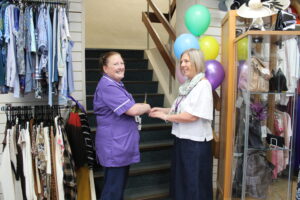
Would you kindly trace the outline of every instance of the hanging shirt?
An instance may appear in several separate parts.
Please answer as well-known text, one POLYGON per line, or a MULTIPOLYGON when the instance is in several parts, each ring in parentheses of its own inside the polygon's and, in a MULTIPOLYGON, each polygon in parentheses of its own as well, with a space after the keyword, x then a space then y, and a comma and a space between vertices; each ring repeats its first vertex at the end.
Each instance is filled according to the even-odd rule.
POLYGON ((16 44, 17 46, 17 65, 19 69, 19 75, 25 75, 25 59, 24 55, 25 45, 24 28, 25 24, 24 23, 24 14, 23 5, 21 5, 19 16, 19 20, 17 36, 16 44))
POLYGON ((63 139, 62 132, 59 126, 58 122, 59 116, 55 117, 55 125, 56 133, 54 141, 55 139, 55 161, 56 171, 58 194, 57 199, 60 200, 64 200, 64 196, 63 177, 63 169, 64 159, 63 161, 64 155, 64 151, 65 149, 63 139))
POLYGON ((57 63, 58 75, 61 76, 63 75, 63 71, 66 65, 64 58, 63 51, 63 36, 65 39, 63 29, 63 15, 62 8, 59 8, 57 15, 57 34, 56 38, 57 46, 56 44, 57 52, 57 63))
POLYGON ((30 141, 29 122, 26 122, 26 129, 21 129, 20 135, 18 139, 18 146, 19 144, 22 150, 23 161, 23 169, 25 178, 26 188, 26 198, 28 199, 37 200, 34 189, 34 178, 32 162, 31 143, 30 141))
POLYGON ((3 14, 5 6, 3 2, 0 2, 1 7, 0 12, 0 87, 5 85, 5 81, 6 71, 5 63, 3 57, 4 57, 2 51, 5 51, 5 46, 4 48, 5 43, 3 39, 4 31, 4 25, 3 14))
POLYGON ((3 151, 1 156, 0 175, 1 190, 3 194, 3 198, 8 200, 15 200, 15 193, 11 191, 12 187, 14 190, 14 182, 13 177, 10 160, 11 155, 9 145, 9 141, 11 130, 12 129, 8 129, 6 132, 6 136, 5 139, 6 144, 3 151))
POLYGON ((7 68, 6 72, 6 85, 14 89, 14 97, 19 98, 20 96, 20 89, 18 71, 17 73, 16 56, 15 37, 14 33, 16 33, 15 27, 14 26, 15 22, 14 15, 14 10, 15 6, 14 5, 10 5, 6 8, 5 15, 5 40, 7 44, 7 57, 6 64, 7 68))
POLYGON ((73 41, 69 41, 69 45, 68 45, 66 61, 67 63, 66 68, 65 66, 63 76, 61 80, 62 84, 61 91, 62 95, 67 97, 69 95, 74 91, 73 71, 72 58, 72 49, 74 45, 74 43, 73 41))
POLYGON ((37 27, 38 31, 38 49, 41 54, 41 56, 39 66, 39 72, 40 74, 43 70, 47 71, 48 52, 48 40, 47 33, 48 35, 47 24, 47 19, 46 8, 43 6, 42 6, 39 11, 38 23, 37 27))
POLYGON ((52 24, 50 14, 50 7, 48 4, 47 9, 47 25, 48 49, 48 57, 47 55, 48 61, 48 70, 47 68, 48 74, 48 103, 51 107, 53 103, 52 92, 52 76, 53 76, 52 72, 53 58, 52 60, 53 50, 52 32, 52 24))
POLYGON ((300 55, 296 38, 292 38, 290 39, 285 41, 284 44, 285 60, 287 69, 285 74, 287 79, 287 86, 289 91, 292 92, 297 88, 297 80, 299 79, 300 73, 299 75, 300 69, 299 71, 300 59, 300 55))
POLYGON ((137 126, 134 117, 125 114, 125 112, 131 108, 135 103, 132 95, 127 92, 122 82, 116 82, 105 74, 98 83, 94 96, 94 113, 96 114, 97 126, 95 143, 96 149, 96 153, 101 165, 108 167, 115 167, 126 166, 140 161, 139 144, 139 135, 137 126))
POLYGON ((25 39, 26 57, 26 61, 25 66, 26 70, 25 79, 25 93, 31 92, 34 87, 33 73, 35 79, 41 79, 40 74, 36 70, 32 62, 32 57, 31 53, 36 51, 36 44, 34 35, 34 31, 33 16, 32 8, 26 6, 24 15, 25 19, 25 39))
POLYGON ((53 27, 53 35, 52 33, 53 39, 53 45, 52 43, 53 48, 52 63, 53 63, 52 68, 52 83, 54 82, 58 82, 58 71, 57 66, 58 68, 57 62, 58 58, 57 60, 57 8, 54 8, 53 15, 53 19, 52 23, 53 27))

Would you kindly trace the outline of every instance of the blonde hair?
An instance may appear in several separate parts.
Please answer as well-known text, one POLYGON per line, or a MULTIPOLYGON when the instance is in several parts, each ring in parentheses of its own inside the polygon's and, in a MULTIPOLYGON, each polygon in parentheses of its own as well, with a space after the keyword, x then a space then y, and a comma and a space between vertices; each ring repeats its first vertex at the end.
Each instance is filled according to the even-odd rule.
MULTIPOLYGON (((197 74, 203 72, 201 73, 205 73, 205 63, 204 56, 201 50, 191 48, 185 51, 181 54, 181 58, 183 54, 187 54, 189 56, 191 64, 195 67, 197 74)), ((180 62, 179 63, 180 65, 180 62)))

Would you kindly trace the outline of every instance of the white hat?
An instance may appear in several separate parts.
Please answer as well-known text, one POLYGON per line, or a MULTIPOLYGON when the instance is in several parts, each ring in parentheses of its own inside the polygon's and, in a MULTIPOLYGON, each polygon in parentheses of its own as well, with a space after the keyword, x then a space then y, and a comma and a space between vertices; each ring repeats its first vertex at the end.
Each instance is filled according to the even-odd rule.
POLYGON ((290 0, 249 0, 249 1, 243 4, 237 11, 237 15, 238 15, 245 18, 256 18, 270 16, 275 14, 280 10, 285 10, 290 4, 290 0))

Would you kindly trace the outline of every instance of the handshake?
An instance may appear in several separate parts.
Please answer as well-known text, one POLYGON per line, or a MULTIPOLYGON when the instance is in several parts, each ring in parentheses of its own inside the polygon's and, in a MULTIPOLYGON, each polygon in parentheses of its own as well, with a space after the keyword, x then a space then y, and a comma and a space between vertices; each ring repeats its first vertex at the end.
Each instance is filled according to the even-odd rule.
POLYGON ((148 113, 148 116, 153 118, 157 118, 167 121, 168 114, 170 110, 170 108, 155 107, 151 108, 152 107, 148 104, 144 103, 145 111, 144 113, 148 113))

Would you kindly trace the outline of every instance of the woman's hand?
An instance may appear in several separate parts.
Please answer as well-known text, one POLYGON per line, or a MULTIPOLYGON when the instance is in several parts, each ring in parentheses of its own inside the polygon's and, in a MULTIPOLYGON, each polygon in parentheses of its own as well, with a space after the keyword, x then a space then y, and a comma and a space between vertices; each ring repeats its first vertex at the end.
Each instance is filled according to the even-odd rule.
POLYGON ((167 116, 167 114, 161 111, 152 111, 152 108, 151 111, 149 114, 150 117, 154 118, 158 118, 164 120, 166 120, 167 116))
POLYGON ((157 111, 162 112, 166 114, 168 114, 170 109, 170 108, 155 107, 154 107, 151 109, 151 112, 156 112, 157 111))

